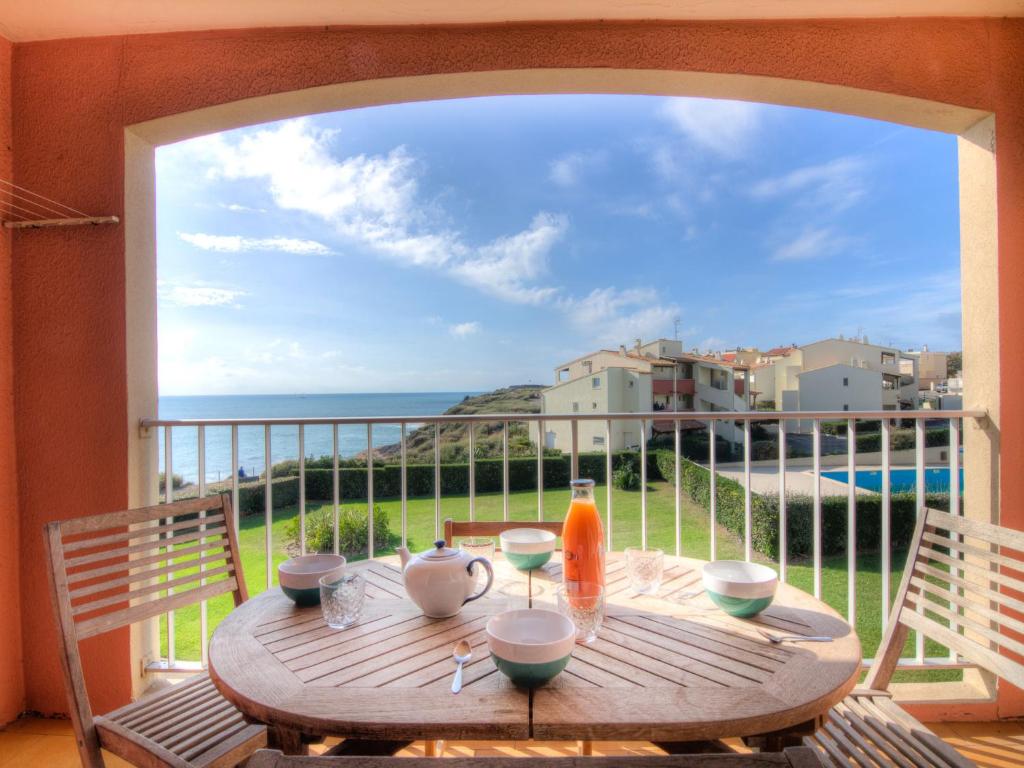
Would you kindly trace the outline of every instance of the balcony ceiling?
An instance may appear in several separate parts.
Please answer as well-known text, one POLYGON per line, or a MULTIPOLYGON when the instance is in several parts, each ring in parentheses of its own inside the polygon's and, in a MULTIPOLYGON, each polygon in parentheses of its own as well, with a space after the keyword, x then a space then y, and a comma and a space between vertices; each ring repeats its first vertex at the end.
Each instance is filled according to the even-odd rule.
POLYGON ((0 0, 0 34, 15 42, 61 38, 199 30, 297 26, 495 23, 532 20, 617 19, 716 20, 754 18, 829 18, 979 16, 1024 16, 1024 0, 373 0, 215 0, 44 0, 35 3, 22 0, 0 0))

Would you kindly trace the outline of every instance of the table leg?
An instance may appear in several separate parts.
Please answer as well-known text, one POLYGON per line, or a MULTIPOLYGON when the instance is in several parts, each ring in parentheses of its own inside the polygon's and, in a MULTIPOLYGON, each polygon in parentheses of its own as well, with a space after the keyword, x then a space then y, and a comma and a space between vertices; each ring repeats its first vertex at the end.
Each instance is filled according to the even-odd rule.
POLYGON ((593 756, 593 740, 583 740, 578 742, 578 751, 580 756, 593 756))
POLYGON ((782 752, 785 748, 802 746, 804 736, 813 735, 823 724, 823 718, 815 718, 782 731, 774 732, 743 738, 744 743, 751 748, 766 752, 782 752))
POLYGON ((445 740, 437 740, 427 739, 425 742, 425 749, 424 753, 426 757, 439 757, 443 756, 445 745, 445 740))
POLYGON ((279 750, 286 755, 308 756, 308 744, 301 732, 275 726, 269 726, 268 731, 268 746, 279 750))

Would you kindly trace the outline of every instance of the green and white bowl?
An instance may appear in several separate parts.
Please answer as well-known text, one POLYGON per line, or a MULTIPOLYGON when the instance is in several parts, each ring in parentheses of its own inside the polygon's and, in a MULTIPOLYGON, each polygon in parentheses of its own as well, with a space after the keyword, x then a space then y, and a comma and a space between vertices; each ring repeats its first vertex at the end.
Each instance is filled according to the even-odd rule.
POLYGON ((281 563, 278 567, 278 580, 282 591, 300 607, 316 605, 320 603, 319 579, 324 576, 340 576, 344 571, 347 562, 345 556, 330 554, 311 554, 292 558, 281 563))
POLYGON ((705 564, 703 568, 703 586, 713 602, 727 613, 735 617, 746 618, 754 616, 767 608, 772 602, 778 583, 777 573, 768 567, 760 564, 741 561, 719 560, 705 564))
POLYGON ((569 618, 555 611, 538 609, 522 609, 507 611, 492 617, 486 625, 486 636, 491 656, 497 668, 517 686, 531 688, 544 684, 559 674, 568 664, 575 645, 575 627, 569 618))
POLYGON ((541 567, 549 561, 555 548, 556 537, 554 533, 545 530, 533 528, 518 528, 505 531, 500 534, 500 543, 502 552, 506 559, 519 570, 527 571, 541 567))

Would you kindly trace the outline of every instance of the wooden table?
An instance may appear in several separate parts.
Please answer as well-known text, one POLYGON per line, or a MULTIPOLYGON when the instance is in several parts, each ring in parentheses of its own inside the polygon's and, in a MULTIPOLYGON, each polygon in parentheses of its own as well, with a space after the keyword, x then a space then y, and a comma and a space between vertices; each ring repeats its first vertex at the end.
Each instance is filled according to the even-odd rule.
POLYGON ((275 588, 234 609, 215 631, 209 649, 210 674, 220 691, 252 719, 294 732, 378 740, 449 739, 612 739, 666 742, 699 741, 741 736, 797 734, 812 726, 854 686, 861 663, 861 648, 855 633, 832 609, 796 588, 780 585, 774 604, 754 620, 736 620, 716 609, 699 589, 702 561, 666 557, 665 578, 658 596, 634 596, 627 583, 621 554, 608 556, 606 621, 595 643, 577 647, 566 671, 552 682, 532 692, 517 689, 495 669, 487 651, 484 629, 488 617, 509 608, 553 606, 553 586, 560 581, 561 566, 557 559, 531 574, 519 573, 498 555, 495 560, 495 584, 487 597, 469 604, 455 618, 426 619, 405 595, 396 557, 351 564, 367 578, 367 600, 361 622, 345 630, 332 630, 323 623, 319 607, 298 609, 275 588), (473 660, 465 667, 463 692, 451 695, 452 645, 465 637, 473 647, 473 660), (758 627, 786 633, 834 636, 835 642, 773 645, 756 633, 758 627))

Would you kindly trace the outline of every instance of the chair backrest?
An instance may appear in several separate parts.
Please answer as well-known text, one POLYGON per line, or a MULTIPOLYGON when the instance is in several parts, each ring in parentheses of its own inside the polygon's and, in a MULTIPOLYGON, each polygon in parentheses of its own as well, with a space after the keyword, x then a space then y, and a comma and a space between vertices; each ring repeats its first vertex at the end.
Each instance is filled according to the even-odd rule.
POLYGON ((866 687, 885 690, 898 663, 908 632, 912 629, 954 651, 961 657, 1019 687, 1024 687, 1024 664, 999 651, 1007 651, 1024 658, 1024 643, 1012 636, 1024 634, 1024 601, 1012 595, 1024 594, 1024 532, 927 508, 918 522, 907 556, 907 563, 887 629, 875 661, 864 683, 866 687))
POLYGON ((240 564, 230 496, 222 495, 47 523, 44 530, 53 608, 60 634, 61 660, 72 718, 84 766, 103 765, 96 736, 78 648, 79 641, 229 592, 233 593, 236 606, 248 598, 240 564))
MULTIPOLYGON (((815 751, 806 747, 790 747, 780 753, 728 754, 630 755, 607 757, 465 757, 445 758, 442 763, 447 768, 821 768, 823 764, 815 751)), ((247 764, 247 768, 390 768, 397 765, 407 768, 431 768, 438 764, 437 758, 357 757, 305 757, 285 756, 280 751, 258 750, 247 764)))
POLYGON ((484 536, 497 536, 502 532, 516 528, 535 528, 549 531, 560 537, 562 534, 563 522, 492 521, 455 521, 449 518, 444 521, 444 537, 447 546, 452 546, 455 537, 484 536))

